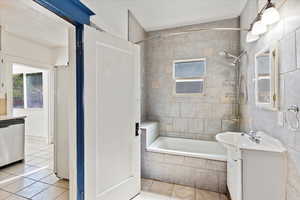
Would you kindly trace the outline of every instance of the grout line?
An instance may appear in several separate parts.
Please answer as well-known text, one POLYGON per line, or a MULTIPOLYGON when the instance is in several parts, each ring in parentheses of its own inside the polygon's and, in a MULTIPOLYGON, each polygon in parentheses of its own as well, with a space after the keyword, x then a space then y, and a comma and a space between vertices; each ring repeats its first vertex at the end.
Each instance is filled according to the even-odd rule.
MULTIPOLYGON (((26 178, 26 176, 28 176, 42 170, 46 168, 45 166, 44 168, 40 168, 36 170, 34 170, 30 172, 20 175, 16 175, 15 177, 10 178, 3 181, 0 181, 0 184, 3 184, 14 180, 24 177, 22 178, 26 178)), ((16 174, 12 174, 10 175, 14 175, 16 174)))

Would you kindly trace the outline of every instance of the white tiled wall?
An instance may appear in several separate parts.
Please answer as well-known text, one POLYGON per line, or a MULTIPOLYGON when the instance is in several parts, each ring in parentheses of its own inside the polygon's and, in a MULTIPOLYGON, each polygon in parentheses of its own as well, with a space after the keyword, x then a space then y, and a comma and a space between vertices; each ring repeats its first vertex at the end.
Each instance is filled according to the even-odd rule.
MULTIPOLYGON (((278 112, 279 112, 286 112, 288 106, 295 104, 300 106, 300 31, 300 0, 287 0, 280 10, 281 17, 281 21, 270 28, 269 32, 264 35, 258 42, 250 44, 246 44, 246 33, 241 33, 241 48, 247 50, 248 55, 243 58, 241 66, 242 75, 247 78, 248 100, 240 105, 242 118, 241 124, 242 130, 250 129, 250 118, 252 122, 252 129, 261 130, 281 140, 288 147, 288 167, 287 200, 299 200, 300 198, 300 130, 295 132, 289 130, 288 126, 285 122, 283 128, 278 122, 278 112), (253 81, 254 75, 254 54, 266 46, 278 43, 280 53, 279 57, 280 61, 280 106, 279 111, 275 112, 260 109, 255 106, 254 95, 254 85, 253 81)), ((249 0, 246 7, 241 16, 241 27, 247 28, 257 14, 257 1, 253 0, 249 0)), ((241 92, 245 94, 246 91, 241 92)))

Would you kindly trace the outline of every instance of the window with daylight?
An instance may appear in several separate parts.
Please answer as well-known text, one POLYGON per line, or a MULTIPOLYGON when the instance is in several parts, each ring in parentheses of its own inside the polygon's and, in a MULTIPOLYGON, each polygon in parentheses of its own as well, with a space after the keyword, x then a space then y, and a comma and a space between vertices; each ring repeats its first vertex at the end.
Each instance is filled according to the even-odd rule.
POLYGON ((23 74, 14 74, 13 77, 13 107, 16 108, 24 108, 24 87, 23 74))
POLYGON ((37 73, 17 74, 13 75, 13 107, 16 108, 43 108, 43 76, 42 72, 37 73))
POLYGON ((33 73, 29 74, 26 74, 26 79, 27 103, 27 107, 30 108, 42 108, 43 106, 43 82, 42 73, 33 73))
POLYGON ((174 65, 173 74, 175 82, 175 93, 178 94, 202 94, 204 91, 204 79, 206 68, 206 60, 204 59, 196 59, 192 60, 188 60, 174 61, 174 65))

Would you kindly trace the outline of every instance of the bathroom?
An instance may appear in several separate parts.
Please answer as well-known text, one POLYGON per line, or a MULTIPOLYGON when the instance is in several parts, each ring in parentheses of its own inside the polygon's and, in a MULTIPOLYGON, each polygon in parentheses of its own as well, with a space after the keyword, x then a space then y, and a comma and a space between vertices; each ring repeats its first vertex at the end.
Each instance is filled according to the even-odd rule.
MULTIPOLYGON (((185 199, 222 199, 227 197, 234 200, 243 199, 259 199, 255 196, 238 193, 235 189, 228 188, 228 159, 226 147, 216 141, 216 136, 221 133, 260 131, 276 140, 281 148, 280 154, 285 156, 278 165, 279 173, 271 171, 286 178, 277 181, 282 185, 272 197, 259 195, 265 199, 282 199, 295 200, 300 198, 300 162, 299 135, 300 131, 298 118, 300 95, 300 87, 296 84, 300 77, 299 70, 300 66, 300 2, 295 0, 279 1, 272 1, 276 6, 279 12, 280 20, 272 25, 268 25, 266 32, 254 39, 249 37, 248 30, 259 12, 267 2, 262 0, 258 1, 251 0, 246 2, 241 14, 234 17, 190 25, 185 25, 152 31, 147 31, 141 26, 137 17, 131 14, 129 18, 129 39, 141 45, 141 142, 141 164, 142 186, 151 191, 149 185, 159 181, 165 183, 184 186, 188 188, 195 188, 195 194, 187 189, 185 199), (257 75, 256 71, 259 55, 262 51, 270 52, 274 54, 271 67, 269 93, 276 96, 266 97, 271 102, 271 106, 266 104, 265 86, 260 93, 262 102, 259 102, 257 75), (212 191, 207 196, 199 194, 199 190, 212 191)), ((165 185, 165 191, 161 193, 172 198, 172 192, 168 193, 169 185, 165 185)), ((241 186, 244 190, 246 194, 246 186, 241 186)), ((265 188, 265 192, 274 190, 274 188, 269 190, 265 188)))
POLYGON ((207 1, 191 0, 32 0, 0 0, 0 184, 0 200, 132 200, 300 200, 300 84, 300 0, 211 0, 207 1), (44 124, 39 121, 32 122, 30 114, 13 112, 14 99, 17 109, 20 98, 28 111, 41 111, 41 106, 31 107, 28 100, 34 97, 41 100, 41 91, 45 91, 45 130, 25 135, 26 129, 37 128, 44 124), (31 71, 18 71, 18 66, 35 68, 38 78, 30 84, 31 71), (49 77, 43 78, 44 71, 49 77))

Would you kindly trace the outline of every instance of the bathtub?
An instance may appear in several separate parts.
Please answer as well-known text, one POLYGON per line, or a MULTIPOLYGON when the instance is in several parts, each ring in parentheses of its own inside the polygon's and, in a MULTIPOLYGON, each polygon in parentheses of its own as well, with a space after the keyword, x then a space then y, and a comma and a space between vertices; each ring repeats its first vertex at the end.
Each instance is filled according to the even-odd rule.
POLYGON ((227 183, 227 163, 226 152, 224 148, 216 142, 178 138, 164 137, 159 136, 159 127, 157 122, 148 122, 142 124, 141 131, 142 129, 141 140, 141 174, 143 178, 151 179, 175 184, 193 187, 197 188, 226 194, 227 190, 226 181, 227 183))
POLYGON ((177 155, 191 157, 207 159, 221 161, 226 161, 227 159, 226 153, 226 149, 219 144, 219 143, 212 141, 207 141, 197 140, 178 138, 162 137, 158 137, 151 145, 146 148, 147 151, 152 152, 167 154, 177 155))

